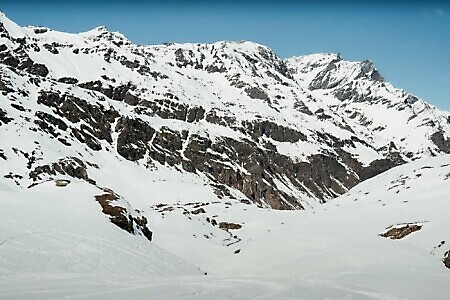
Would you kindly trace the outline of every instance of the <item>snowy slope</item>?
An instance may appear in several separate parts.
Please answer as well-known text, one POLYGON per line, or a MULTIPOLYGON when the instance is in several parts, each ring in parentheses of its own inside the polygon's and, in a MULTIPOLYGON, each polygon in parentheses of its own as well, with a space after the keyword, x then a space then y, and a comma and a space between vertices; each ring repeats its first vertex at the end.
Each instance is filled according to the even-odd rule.
MULTIPOLYGON (((11 185, 10 191, 2 191, 1 232, 3 243, 0 248, 2 260, 2 298, 11 299, 31 294, 44 299, 57 298, 68 295, 91 298, 122 298, 125 293, 136 298, 154 297, 159 299, 246 298, 263 299, 286 297, 310 299, 430 299, 444 299, 450 290, 447 284, 450 274, 441 261, 448 250, 450 157, 446 156, 419 160, 390 170, 361 184, 333 201, 306 211, 280 211, 265 209, 231 200, 225 202, 202 195, 203 202, 191 203, 194 192, 188 193, 181 184, 175 197, 157 205, 143 194, 139 199, 134 193, 131 205, 141 210, 155 234, 151 243, 142 237, 130 235, 109 224, 92 199, 99 191, 81 182, 73 182, 63 188, 48 182, 21 193, 11 185), (421 224, 423 228, 399 240, 393 240, 379 236, 390 226, 404 223, 421 224), (212 223, 213 218, 218 223, 241 224, 239 229, 221 229, 212 223), (207 276, 188 264, 197 265, 207 276)), ((170 182, 172 174, 159 174, 161 180, 170 182)))
POLYGON ((201 271, 144 239, 137 238, 110 224, 108 218, 102 214, 100 207, 93 199, 95 195, 102 194, 100 190, 78 181, 70 183, 67 187, 57 187, 54 182, 46 182, 27 191, 0 191, 1 214, 0 249, 1 262, 0 267, 0 276, 5 277, 16 275, 39 276, 47 274, 74 274, 90 275, 119 274, 123 276, 190 274, 201 274, 201 271))
POLYGON ((424 136, 431 137, 436 130, 448 132, 450 114, 439 110, 405 91, 397 89, 383 79, 371 61, 355 62, 344 61, 340 56, 332 54, 316 54, 288 59, 288 65, 292 70, 295 78, 300 86, 311 91, 312 101, 307 103, 316 102, 316 107, 328 106, 331 113, 344 117, 357 134, 357 136, 370 141, 377 149, 386 145, 386 139, 393 142, 400 151, 410 157, 414 157, 416 153, 428 152, 434 148, 431 142, 420 138, 424 136))
POLYGON ((182 225, 178 233, 172 231, 154 242, 179 255, 197 259, 196 263, 212 274, 226 274, 232 276, 254 276, 308 279, 334 286, 385 292, 385 297, 391 296, 415 299, 442 298, 450 291, 446 283, 450 274, 442 262, 445 252, 450 250, 448 230, 450 226, 448 215, 450 186, 450 157, 446 155, 437 158, 421 160, 394 169, 365 182, 338 198, 311 211, 284 211, 280 212, 231 203, 227 205, 220 203, 202 206, 206 212, 189 220, 177 209, 165 213, 164 219, 152 225, 161 233, 173 224, 189 223, 191 228, 182 225), (198 255, 180 247, 197 239, 204 241, 194 243, 201 245, 223 240, 205 220, 208 217, 243 225, 241 229, 230 230, 239 240, 223 241, 228 249, 221 252, 208 250, 198 255), (423 228, 400 240, 391 240, 379 236, 388 226, 407 223, 422 224, 423 228), (200 236, 205 230, 194 229, 192 222, 210 229, 209 237, 200 236), (190 231, 198 236, 194 238, 185 233, 190 231), (241 250, 238 254, 233 253, 237 248, 241 250))

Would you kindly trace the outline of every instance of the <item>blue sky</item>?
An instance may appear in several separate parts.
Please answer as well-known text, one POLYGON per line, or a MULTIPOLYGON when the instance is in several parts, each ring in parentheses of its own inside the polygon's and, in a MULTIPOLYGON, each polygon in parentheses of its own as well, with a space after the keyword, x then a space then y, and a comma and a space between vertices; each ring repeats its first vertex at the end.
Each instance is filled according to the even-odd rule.
POLYGON ((40 25, 63 31, 74 32, 85 31, 100 25, 106 25, 110 30, 123 32, 132 42, 143 44, 159 44, 165 42, 213 42, 219 40, 250 40, 269 46, 281 57, 321 52, 339 53, 347 60, 372 60, 386 79, 397 87, 402 88, 443 109, 450 111, 450 3, 446 1, 377 1, 373 3, 361 1, 272 1, 268 0, 252 1, 215 0, 205 1, 177 1, 173 0, 159 1, 52 1, 48 0, 34 1, 0 0, 0 9, 10 18, 21 25, 40 25))

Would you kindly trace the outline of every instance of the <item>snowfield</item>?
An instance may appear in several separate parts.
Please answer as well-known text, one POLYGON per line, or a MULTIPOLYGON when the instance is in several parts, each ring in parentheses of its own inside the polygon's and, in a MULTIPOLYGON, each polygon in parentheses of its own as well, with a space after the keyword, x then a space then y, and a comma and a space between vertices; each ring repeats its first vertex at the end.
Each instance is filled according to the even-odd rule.
MULTIPOLYGON (((66 187, 58 187, 52 182, 47 182, 25 191, 18 191, 11 187, 1 191, 0 298, 5 299, 58 299, 64 297, 98 299, 121 299, 128 297, 139 299, 208 299, 213 298, 230 299, 325 299, 445 299, 450 291, 448 283, 450 272, 441 262, 448 248, 450 221, 448 217, 450 190, 450 155, 435 158, 419 160, 393 169, 361 184, 335 200, 307 211, 276 211, 239 203, 228 203, 213 201, 203 207, 206 212, 196 215, 183 213, 190 205, 175 205, 188 202, 194 195, 181 192, 171 211, 166 210, 163 214, 155 210, 144 211, 155 234, 153 242, 149 242, 140 236, 133 236, 110 224, 93 199, 100 191, 82 182, 72 182, 66 187), (424 228, 400 240, 392 240, 379 236, 388 226, 419 221, 424 228), (228 230, 240 240, 230 245, 228 233, 206 222, 206 216, 243 225, 241 229, 228 230)), ((175 188, 170 182, 159 187, 161 193, 175 188)))

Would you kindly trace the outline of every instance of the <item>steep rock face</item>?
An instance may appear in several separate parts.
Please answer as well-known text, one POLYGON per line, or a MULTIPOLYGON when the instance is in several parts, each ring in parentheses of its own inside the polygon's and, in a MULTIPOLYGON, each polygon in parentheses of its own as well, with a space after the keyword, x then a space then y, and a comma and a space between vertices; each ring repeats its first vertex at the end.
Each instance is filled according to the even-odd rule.
POLYGON ((148 241, 152 241, 153 234, 147 226, 147 220, 144 216, 138 215, 140 213, 134 212, 135 215, 138 214, 137 216, 133 216, 130 208, 128 203, 127 208, 117 205, 121 203, 114 203, 121 199, 115 194, 111 191, 106 191, 106 193, 99 195, 95 196, 95 200, 99 203, 102 208, 103 213, 109 216, 111 223, 124 230, 132 234, 140 234, 144 236, 148 241))
MULTIPOLYGON (((238 197, 241 201, 278 209, 302 209, 314 202, 322 203, 343 193, 360 182, 410 160, 449 152, 448 141, 449 132, 448 113, 441 112, 413 96, 386 83, 371 61, 349 62, 334 54, 318 54, 283 60, 265 46, 249 42, 219 42, 211 44, 170 44, 151 46, 134 45, 119 33, 113 33, 102 27, 76 35, 58 33, 46 28, 21 28, 1 14, 0 39, 1 141, 16 140, 19 146, 13 148, 5 142, 0 144, 1 168, 8 171, 2 174, 19 186, 26 187, 60 174, 81 179, 95 185, 102 181, 101 170, 110 161, 129 161, 144 170, 157 170, 163 166, 199 177, 221 197, 238 197)), ((107 175, 121 177, 120 173, 107 175)))
POLYGON ((444 257, 443 262, 446 267, 450 269, 450 250, 446 252, 444 257))
POLYGON ((131 119, 126 117, 124 118, 120 118, 117 124, 115 129, 119 134, 117 140, 117 151, 120 155, 129 160, 135 161, 143 158, 146 151, 147 144, 150 140, 154 134, 155 130, 146 123, 138 119, 131 119))
POLYGON ((450 138, 445 138, 445 137, 442 131, 437 131, 431 135, 431 139, 436 146, 437 146, 439 150, 445 153, 450 153, 450 138))

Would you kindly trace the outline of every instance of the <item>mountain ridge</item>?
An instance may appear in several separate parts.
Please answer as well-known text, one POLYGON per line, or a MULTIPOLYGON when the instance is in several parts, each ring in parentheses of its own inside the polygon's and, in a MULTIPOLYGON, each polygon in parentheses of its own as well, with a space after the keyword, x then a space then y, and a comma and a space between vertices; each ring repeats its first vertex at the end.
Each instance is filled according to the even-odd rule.
MULTIPOLYGON (((281 209, 304 208, 303 200, 324 202, 341 194, 358 183, 396 165, 415 159, 450 152, 449 139, 450 126, 444 112, 439 111, 415 97, 386 83, 370 61, 349 62, 334 54, 321 54, 281 59, 267 47, 251 42, 219 42, 211 44, 172 44, 148 46, 133 45, 122 34, 110 33, 103 26, 78 35, 18 26, 3 15, 1 38, 3 45, 1 50, 3 94, 11 104, 2 111, 4 123, 29 124, 31 130, 43 132, 58 141, 65 149, 75 144, 85 148, 90 156, 105 150, 144 166, 167 165, 183 172, 202 173, 213 182, 217 193, 226 195, 235 189, 244 195, 246 200, 258 205, 281 209), (9 119, 12 111, 30 115, 18 123, 9 119), (27 77, 24 90, 13 85, 27 77)), ((87 170, 87 162, 77 154, 50 159, 46 165, 36 166, 36 158, 28 162, 28 180, 21 173, 24 188, 59 172, 61 168, 52 169, 51 165, 58 165, 68 157, 78 157, 87 170)), ((40 155, 45 158, 47 150, 40 155)))

